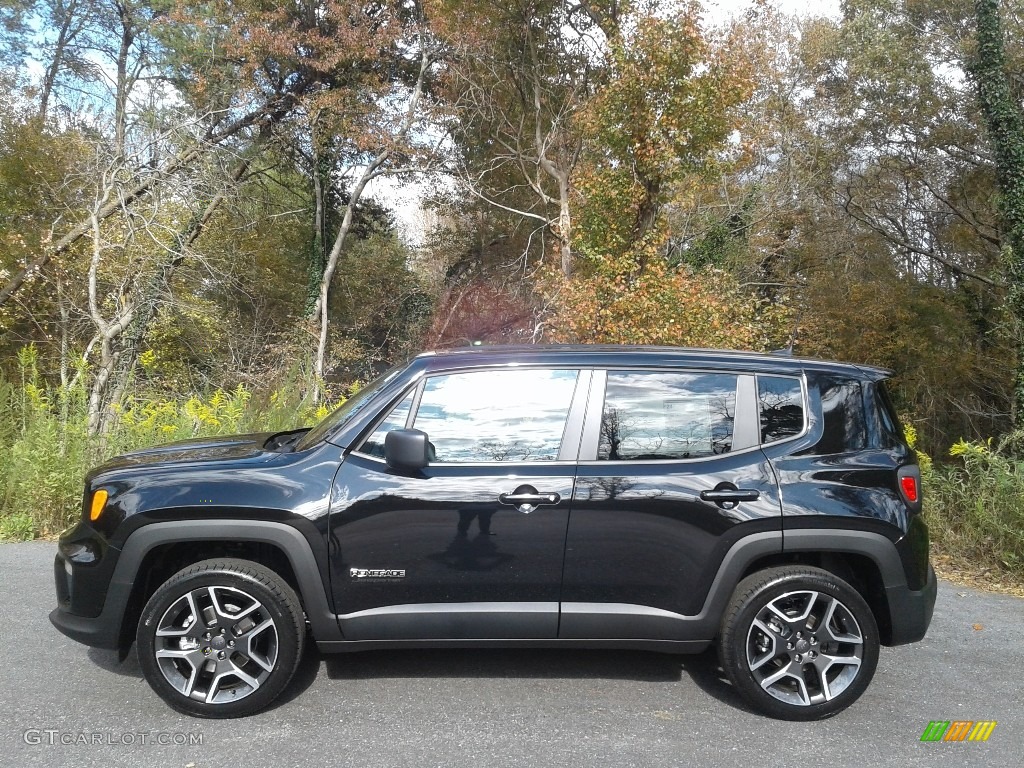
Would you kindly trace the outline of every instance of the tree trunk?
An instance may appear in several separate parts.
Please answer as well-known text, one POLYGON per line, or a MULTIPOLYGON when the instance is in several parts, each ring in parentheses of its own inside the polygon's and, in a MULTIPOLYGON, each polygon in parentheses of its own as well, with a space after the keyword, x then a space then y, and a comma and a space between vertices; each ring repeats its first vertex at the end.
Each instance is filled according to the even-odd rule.
POLYGON ((329 235, 327 223, 327 196, 332 184, 330 176, 332 165, 328 157, 320 146, 315 124, 312 132, 313 154, 313 166, 312 170, 315 211, 314 218, 314 237, 310 257, 305 313, 308 318, 316 314, 321 288, 323 275, 328 259, 327 244, 329 235))
POLYGON ((354 210, 361 198, 367 184, 375 172, 386 160, 390 153, 383 152, 364 170, 352 191, 345 213, 332 247, 321 279, 319 297, 316 307, 319 323, 319 331, 317 351, 315 362, 314 401, 319 401, 321 384, 324 380, 329 326, 328 312, 330 288, 337 265, 354 218, 354 210))
MULTIPOLYGON (((369 182, 381 174, 383 168, 392 155, 392 150, 388 148, 379 151, 372 161, 366 166, 352 190, 343 218, 329 254, 320 285, 320 290, 314 313, 319 322, 317 351, 314 367, 315 379, 313 385, 314 402, 319 401, 326 368, 326 354, 329 331, 329 317, 328 310, 331 285, 348 234, 352 226, 355 210, 369 182)), ((428 70, 432 60, 427 48, 423 47, 420 52, 420 63, 418 77, 408 102, 404 119, 400 127, 385 143, 399 144, 404 141, 413 125, 425 83, 428 70)))
POLYGON ((569 172, 563 172, 558 175, 559 191, 559 201, 560 205, 558 223, 561 253, 561 268, 565 277, 570 277, 572 272, 573 258, 571 243, 571 215, 569 199, 569 172))
POLYGON ((114 143, 116 155, 119 159, 124 158, 127 123, 127 108, 128 96, 134 83, 135 78, 128 75, 128 58, 131 48, 135 41, 136 31, 130 8, 125 4, 116 4, 118 10, 121 29, 120 43, 116 63, 115 106, 115 132, 114 143))
POLYGON ((1012 316, 1014 340, 1017 355, 1014 391, 1014 424, 1017 429, 1024 429, 1024 116, 1018 103, 1014 98, 1005 64, 1004 40, 1000 21, 998 0, 975 0, 977 30, 977 52, 970 64, 970 73, 976 84, 979 100, 993 150, 997 180, 1000 191, 998 206, 1005 237, 1005 269, 1009 308, 1012 316))

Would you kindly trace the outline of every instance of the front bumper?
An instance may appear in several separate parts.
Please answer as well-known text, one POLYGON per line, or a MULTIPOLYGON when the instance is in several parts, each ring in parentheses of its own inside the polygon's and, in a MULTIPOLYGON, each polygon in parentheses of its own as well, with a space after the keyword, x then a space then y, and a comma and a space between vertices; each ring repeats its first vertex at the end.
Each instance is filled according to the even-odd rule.
POLYGON ((94 618, 82 617, 72 614, 59 606, 49 614, 49 620, 61 633, 70 638, 87 646, 110 649, 120 649, 120 622, 107 621, 104 616, 94 618))
POLYGON ((937 579, 933 568, 929 564, 926 585, 920 590, 911 590, 905 585, 886 588, 891 624, 891 636, 888 645, 899 645, 916 642, 924 638, 932 618, 937 592, 937 579))
POLYGON ((124 611, 131 588, 131 584, 121 584, 112 578, 119 551, 108 544, 86 525, 80 524, 61 536, 54 562, 54 572, 57 606, 49 615, 50 622, 62 633, 72 639, 89 646, 103 648, 118 648, 124 611))

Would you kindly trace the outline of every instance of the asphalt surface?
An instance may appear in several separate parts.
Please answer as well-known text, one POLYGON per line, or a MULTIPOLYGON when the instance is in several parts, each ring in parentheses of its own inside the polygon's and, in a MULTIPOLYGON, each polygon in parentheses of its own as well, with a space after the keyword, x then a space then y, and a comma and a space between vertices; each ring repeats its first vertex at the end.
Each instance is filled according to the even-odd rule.
POLYGON ((193 720, 168 709, 143 681, 134 653, 122 665, 113 652, 88 649, 63 637, 48 623, 47 614, 55 604, 52 576, 53 543, 0 544, 0 639, 0 765, 107 766, 354 766, 358 768, 440 766, 729 766, 1016 766, 1024 763, 1024 600, 941 584, 934 620, 925 642, 882 651, 878 671, 866 694, 846 712, 821 723, 781 723, 749 712, 719 675, 713 653, 684 657, 636 652, 509 650, 371 652, 322 657, 312 650, 280 705, 255 716, 233 721, 193 720), (930 720, 994 720, 998 722, 987 743, 922 743, 919 738, 930 720))

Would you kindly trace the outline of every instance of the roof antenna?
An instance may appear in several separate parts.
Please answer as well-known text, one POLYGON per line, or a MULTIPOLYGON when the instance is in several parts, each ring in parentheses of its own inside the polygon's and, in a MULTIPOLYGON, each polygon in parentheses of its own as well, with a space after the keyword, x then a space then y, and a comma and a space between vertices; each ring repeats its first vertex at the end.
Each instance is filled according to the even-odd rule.
POLYGON ((800 321, 802 317, 802 310, 800 310, 796 316, 793 328, 789 338, 789 341, 786 347, 771 351, 773 355, 792 357, 794 348, 798 334, 800 321))

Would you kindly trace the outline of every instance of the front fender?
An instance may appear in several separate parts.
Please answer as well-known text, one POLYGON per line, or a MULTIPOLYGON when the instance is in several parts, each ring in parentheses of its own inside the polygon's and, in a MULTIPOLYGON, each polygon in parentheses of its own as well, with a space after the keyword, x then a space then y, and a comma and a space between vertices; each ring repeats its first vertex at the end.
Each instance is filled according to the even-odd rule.
MULTIPOLYGON (((315 556, 306 538, 294 527, 278 522, 242 520, 188 520, 151 523, 136 530, 127 538, 118 557, 102 609, 98 616, 89 618, 73 614, 60 604, 50 615, 50 620, 58 630, 75 640, 94 647, 120 648, 124 618, 140 566, 149 552, 160 545, 208 541, 256 542, 277 546, 289 560, 315 638, 319 641, 342 640, 335 614, 331 610, 315 556)), ((58 580, 65 577, 66 569, 71 571, 70 580, 74 580, 74 565, 65 568, 66 560, 63 554, 58 554, 54 572, 58 580)))

